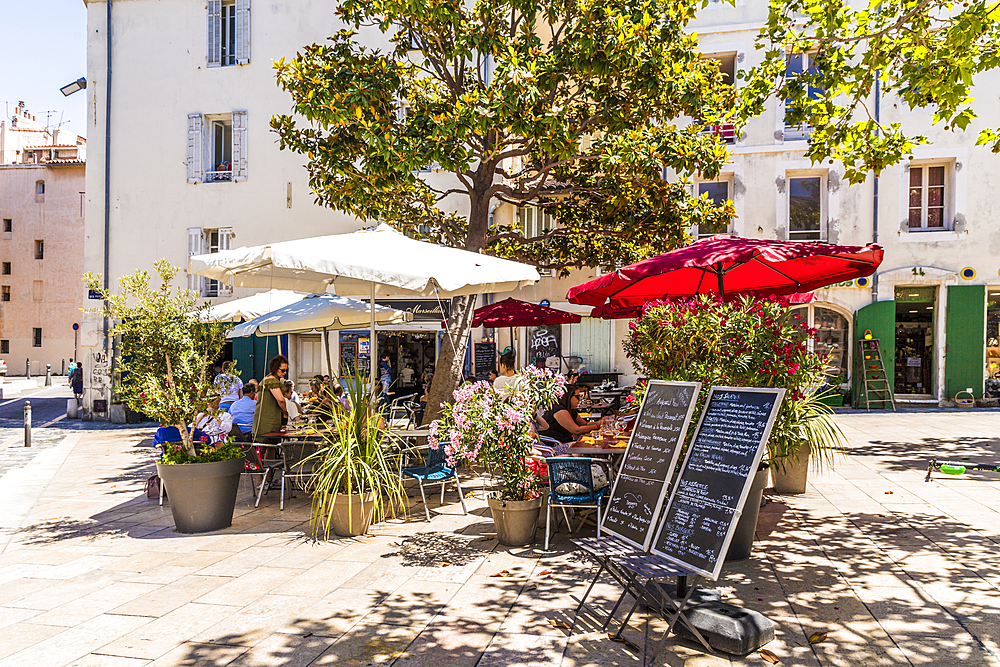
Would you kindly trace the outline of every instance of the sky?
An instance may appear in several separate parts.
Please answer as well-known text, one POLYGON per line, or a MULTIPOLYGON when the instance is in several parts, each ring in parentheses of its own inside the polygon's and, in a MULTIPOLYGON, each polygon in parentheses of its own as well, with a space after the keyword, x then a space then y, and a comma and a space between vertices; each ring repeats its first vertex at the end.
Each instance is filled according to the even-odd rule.
POLYGON ((63 121, 62 128, 86 137, 86 91, 81 91, 65 98, 58 89, 86 75, 86 55, 87 15, 83 0, 0 0, 0 54, 3 64, 0 68, 0 112, 5 120, 10 118, 19 101, 24 101, 28 112, 34 115, 37 121, 44 124, 47 115, 51 126, 63 121))

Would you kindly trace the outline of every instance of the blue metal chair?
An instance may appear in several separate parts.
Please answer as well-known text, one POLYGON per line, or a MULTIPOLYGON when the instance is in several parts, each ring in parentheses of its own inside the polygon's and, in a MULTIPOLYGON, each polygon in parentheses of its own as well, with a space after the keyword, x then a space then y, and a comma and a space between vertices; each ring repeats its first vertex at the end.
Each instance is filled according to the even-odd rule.
POLYGON ((401 468, 401 475, 414 479, 418 481, 428 523, 431 519, 423 484, 441 484, 441 498, 440 505, 444 503, 445 484, 453 479, 457 487, 464 514, 468 514, 464 500, 464 495, 456 469, 447 467, 445 460, 444 443, 441 443, 438 449, 430 448, 426 465, 419 467, 401 468))
MULTIPOLYGON (((591 458, 573 457, 551 457, 546 459, 548 467, 550 490, 546 518, 545 550, 549 550, 549 545, 551 518, 554 508, 561 508, 568 527, 572 533, 572 526, 566 508, 583 509, 597 509, 597 535, 600 539, 601 505, 611 485, 595 491, 591 467, 592 463, 601 463, 591 458), (579 484, 586 491, 576 494, 562 494, 557 491, 558 486, 568 482, 579 484)), ((556 530, 558 530, 558 516, 557 518, 556 530)))

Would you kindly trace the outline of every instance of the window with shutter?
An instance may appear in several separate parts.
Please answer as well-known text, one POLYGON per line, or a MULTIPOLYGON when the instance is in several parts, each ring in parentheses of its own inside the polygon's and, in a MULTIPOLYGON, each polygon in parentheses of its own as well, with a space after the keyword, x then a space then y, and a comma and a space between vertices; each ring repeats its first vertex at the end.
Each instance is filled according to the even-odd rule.
POLYGON ((209 0, 207 4, 208 14, 207 18, 208 22, 207 29, 208 33, 207 46, 207 63, 209 67, 217 67, 222 65, 222 4, 221 0, 209 0))
POLYGON ((242 65, 249 64, 250 60, 250 0, 236 0, 235 7, 235 56, 236 64, 242 65))
POLYGON ((247 180, 247 111, 234 111, 232 114, 232 159, 233 181, 243 181, 247 180))
POLYGON ((188 114, 187 166, 187 183, 200 183, 204 181, 203 147, 204 117, 200 114, 188 114))
MULTIPOLYGON (((187 256, 189 257, 203 253, 203 247, 204 237, 202 228, 198 227, 187 228, 187 256)), ((202 287, 203 279, 199 276, 188 274, 188 289, 196 291, 200 295, 202 292, 202 287)))

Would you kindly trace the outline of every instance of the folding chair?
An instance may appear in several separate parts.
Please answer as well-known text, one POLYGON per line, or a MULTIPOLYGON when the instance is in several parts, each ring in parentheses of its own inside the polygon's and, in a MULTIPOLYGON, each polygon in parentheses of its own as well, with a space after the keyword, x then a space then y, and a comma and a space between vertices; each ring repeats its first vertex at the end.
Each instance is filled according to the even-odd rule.
MULTIPOLYGON (((596 509, 598 538, 600 539, 601 505, 610 486, 595 491, 591 463, 602 463, 590 458, 572 457, 551 457, 546 459, 548 467, 550 488, 546 518, 545 551, 549 549, 551 518, 554 508, 561 508, 568 527, 572 534, 572 526, 566 508, 583 509, 596 509), (574 483, 586 490, 572 494, 559 492, 558 487, 566 483, 574 483)), ((582 527, 586 514, 579 525, 582 527)), ((558 517, 556 527, 558 531, 558 517)))
POLYGON ((275 474, 282 472, 283 464, 282 460, 263 460, 260 455, 258 446, 251 445, 242 447, 245 463, 243 475, 250 475, 252 487, 254 485, 253 476, 260 476, 261 480, 259 488, 255 488, 255 497, 256 495, 255 507, 258 507, 262 496, 267 486, 269 474, 273 482, 275 474))
POLYGON ((419 485, 420 491, 428 523, 431 519, 423 484, 441 483, 441 500, 439 504, 443 505, 444 501, 445 486, 448 481, 455 480, 464 514, 468 514, 464 499, 464 495, 456 469, 447 467, 445 463, 445 453, 443 444, 436 449, 432 447, 429 451, 426 466, 405 468, 401 468, 401 475, 417 480, 419 485))
POLYGON ((306 460, 319 450, 320 444, 306 441, 285 441, 280 446, 283 465, 281 483, 281 499, 279 508, 283 511, 283 504, 285 496, 285 480, 290 479, 304 489, 306 488, 304 481, 308 481, 315 473, 321 462, 316 459, 306 460))

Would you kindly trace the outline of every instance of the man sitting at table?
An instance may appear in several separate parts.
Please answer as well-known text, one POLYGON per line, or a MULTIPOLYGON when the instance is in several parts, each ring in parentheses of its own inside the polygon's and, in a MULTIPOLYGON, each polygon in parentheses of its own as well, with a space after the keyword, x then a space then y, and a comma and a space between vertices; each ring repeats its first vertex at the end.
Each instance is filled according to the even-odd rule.
POLYGON ((256 408, 256 385, 248 384, 243 387, 243 397, 234 402, 229 408, 229 412, 232 417, 234 425, 240 429, 240 435, 246 435, 251 433, 254 412, 256 408))
POLYGON ((580 395, 581 389, 576 385, 567 385, 565 394, 544 414, 543 419, 548 425, 547 429, 538 434, 565 443, 578 439, 580 435, 586 434, 601 428, 599 423, 589 424, 579 416, 577 409, 581 399, 580 395))

